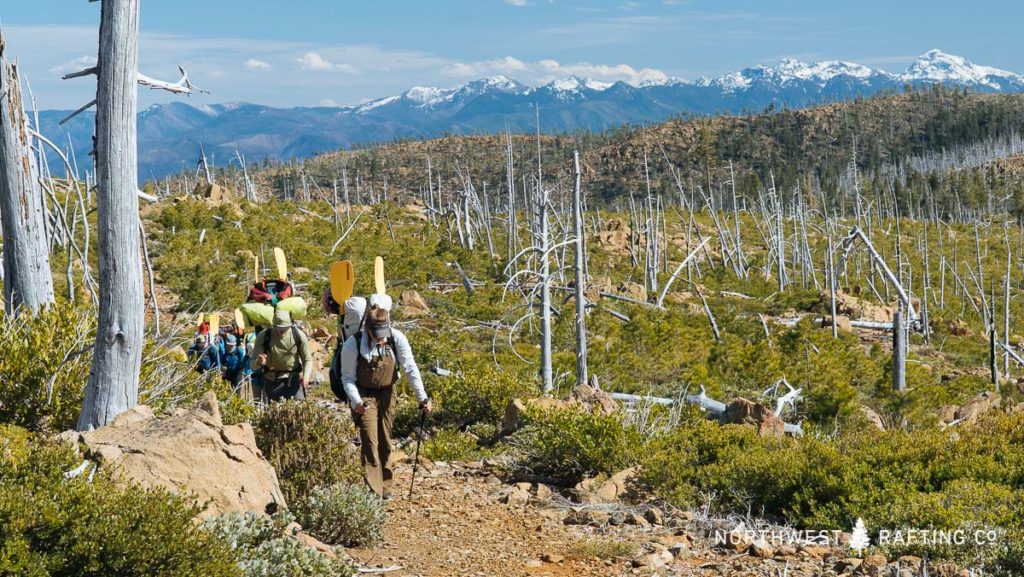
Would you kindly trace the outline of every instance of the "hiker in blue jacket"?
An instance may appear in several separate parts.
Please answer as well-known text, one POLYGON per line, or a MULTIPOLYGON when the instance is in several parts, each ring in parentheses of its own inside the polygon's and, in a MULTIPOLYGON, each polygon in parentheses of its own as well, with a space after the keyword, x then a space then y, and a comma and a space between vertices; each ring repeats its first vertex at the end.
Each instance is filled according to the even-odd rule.
POLYGON ((221 359, 219 347, 216 343, 211 343, 206 335, 198 335, 194 343, 187 352, 189 360, 195 364, 195 368, 197 372, 203 373, 214 370, 220 370, 221 364, 221 359))
POLYGON ((224 346, 225 350, 221 359, 221 373, 223 378, 231 384, 233 390, 238 391, 244 378, 248 371, 249 361, 244 347, 238 346, 238 337, 234 334, 228 334, 224 339, 224 346))

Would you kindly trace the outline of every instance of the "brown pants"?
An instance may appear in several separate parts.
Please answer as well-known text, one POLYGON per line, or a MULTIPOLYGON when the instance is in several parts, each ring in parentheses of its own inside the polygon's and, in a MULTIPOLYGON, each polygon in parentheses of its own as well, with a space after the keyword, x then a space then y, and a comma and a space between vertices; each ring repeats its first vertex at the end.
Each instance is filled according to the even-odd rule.
POLYGON ((367 484, 377 495, 383 495, 390 490, 393 474, 389 461, 392 449, 391 436, 397 398, 393 393, 393 386, 380 389, 359 389, 359 393, 366 406, 366 412, 361 415, 352 410, 352 417, 359 430, 361 443, 361 460, 364 470, 364 477, 367 484))

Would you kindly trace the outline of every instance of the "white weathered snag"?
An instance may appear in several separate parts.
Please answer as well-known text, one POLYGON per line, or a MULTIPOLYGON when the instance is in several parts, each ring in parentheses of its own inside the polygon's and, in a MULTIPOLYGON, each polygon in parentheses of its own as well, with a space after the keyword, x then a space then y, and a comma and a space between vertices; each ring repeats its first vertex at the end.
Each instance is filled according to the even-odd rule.
POLYGON ((2 222, 4 299, 6 313, 12 313, 20 307, 33 312, 54 303, 54 296, 45 226, 45 201, 39 181, 37 163, 32 147, 23 104, 17 67, 8 62, 4 56, 4 42, 0 36, 0 218, 2 222))
POLYGON ((96 131, 97 211, 99 278, 99 319, 92 366, 78 426, 78 430, 88 430, 105 425, 137 403, 139 374, 143 341, 144 306, 142 282, 137 187, 137 153, 136 132, 139 0, 102 0, 99 42, 96 131))

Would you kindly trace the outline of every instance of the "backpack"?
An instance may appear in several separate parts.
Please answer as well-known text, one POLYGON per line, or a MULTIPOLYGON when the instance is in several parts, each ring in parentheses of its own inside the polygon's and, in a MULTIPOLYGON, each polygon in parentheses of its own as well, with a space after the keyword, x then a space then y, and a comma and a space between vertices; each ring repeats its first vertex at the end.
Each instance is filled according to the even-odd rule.
POLYGON ((248 302, 257 302, 264 303, 276 306, 277 302, 293 296, 294 293, 292 285, 286 281, 276 280, 264 280, 254 283, 250 290, 248 298, 248 302))
MULTIPOLYGON (((264 355, 265 354, 269 355, 271 344, 271 333, 274 327, 270 327, 264 329, 263 346, 264 355)), ((294 324, 290 327, 291 329, 293 338, 296 344, 296 352, 299 353, 299 347, 301 346, 301 342, 299 334, 299 330, 294 324)), ((301 355, 297 354, 295 364, 291 372, 296 373, 301 372, 303 368, 302 364, 301 355)))
MULTIPOLYGON (((329 374, 329 378, 331 389, 339 400, 347 402, 347 395, 344 389, 344 384, 342 379, 341 364, 341 353, 345 343, 341 343, 336 348, 332 356, 329 374)), ((388 339, 388 345, 395 360, 395 380, 397 381, 400 376, 400 372, 398 364, 398 356, 397 345, 393 337, 388 339)), ((361 339, 363 332, 359 331, 354 335, 357 355, 361 353, 361 339)))

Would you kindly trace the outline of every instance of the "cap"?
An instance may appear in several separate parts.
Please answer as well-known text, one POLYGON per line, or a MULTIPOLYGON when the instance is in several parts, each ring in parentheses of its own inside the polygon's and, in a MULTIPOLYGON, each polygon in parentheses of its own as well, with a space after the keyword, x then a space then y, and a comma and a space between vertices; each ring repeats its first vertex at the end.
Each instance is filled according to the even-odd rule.
POLYGON ((274 311, 273 324, 274 328, 286 328, 292 326, 292 321, 290 313, 285 310, 279 309, 274 311))
POLYGON ((367 330, 373 337, 378 339, 390 337, 391 335, 390 322, 386 320, 377 322, 375 322, 371 319, 367 319, 367 330))
POLYGON ((228 334, 225 338, 225 342, 226 346, 236 346, 237 344, 237 338, 236 336, 232 334, 228 334))

